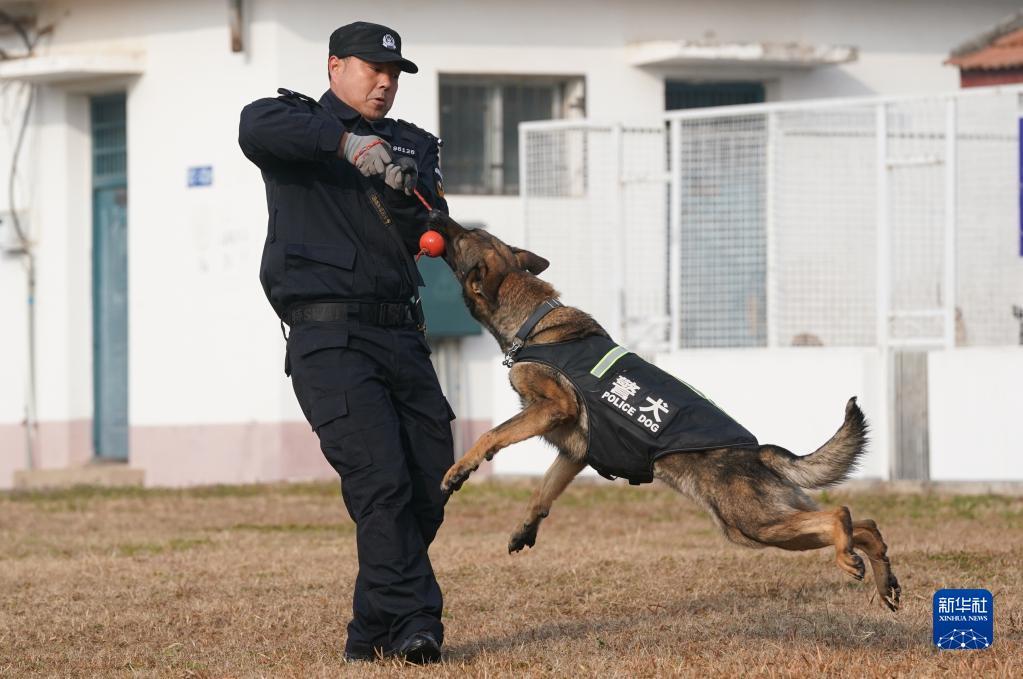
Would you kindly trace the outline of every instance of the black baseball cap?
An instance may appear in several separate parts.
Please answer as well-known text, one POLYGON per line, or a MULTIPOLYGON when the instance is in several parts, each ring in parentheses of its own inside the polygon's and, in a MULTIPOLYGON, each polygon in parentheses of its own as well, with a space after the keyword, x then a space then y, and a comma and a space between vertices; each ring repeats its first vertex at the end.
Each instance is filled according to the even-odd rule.
POLYGON ((395 31, 383 25, 359 21, 338 28, 330 35, 329 46, 329 55, 340 57, 355 56, 370 62, 387 63, 398 63, 402 71, 410 73, 418 73, 417 65, 401 56, 401 36, 395 31))

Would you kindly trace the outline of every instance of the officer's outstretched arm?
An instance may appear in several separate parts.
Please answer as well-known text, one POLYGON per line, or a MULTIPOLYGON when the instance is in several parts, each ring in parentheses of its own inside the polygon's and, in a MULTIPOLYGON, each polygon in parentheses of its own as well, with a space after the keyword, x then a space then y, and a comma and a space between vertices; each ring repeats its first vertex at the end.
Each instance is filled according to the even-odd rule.
POLYGON ((262 98, 244 107, 241 113, 239 129, 239 145, 249 159, 261 166, 274 160, 290 162, 306 162, 325 161, 338 156, 344 127, 335 117, 321 109, 314 109, 292 99, 282 98, 262 98))

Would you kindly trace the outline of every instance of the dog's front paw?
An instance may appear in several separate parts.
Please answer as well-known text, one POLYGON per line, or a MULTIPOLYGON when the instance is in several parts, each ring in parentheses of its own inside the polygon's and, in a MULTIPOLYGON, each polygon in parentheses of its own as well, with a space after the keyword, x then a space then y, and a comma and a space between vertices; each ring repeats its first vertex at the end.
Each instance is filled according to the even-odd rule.
POLYGON ((446 494, 450 494, 460 489, 463 484, 475 469, 475 467, 465 466, 460 464, 456 464, 449 469, 444 478, 441 484, 441 490, 446 494))
POLYGON ((538 525, 536 522, 531 524, 525 524, 511 536, 508 546, 509 554, 520 551, 525 547, 533 547, 536 541, 538 525))
POLYGON ((888 580, 882 588, 879 588, 881 595, 882 602, 892 611, 896 611, 900 609, 901 588, 894 574, 889 574, 888 580))

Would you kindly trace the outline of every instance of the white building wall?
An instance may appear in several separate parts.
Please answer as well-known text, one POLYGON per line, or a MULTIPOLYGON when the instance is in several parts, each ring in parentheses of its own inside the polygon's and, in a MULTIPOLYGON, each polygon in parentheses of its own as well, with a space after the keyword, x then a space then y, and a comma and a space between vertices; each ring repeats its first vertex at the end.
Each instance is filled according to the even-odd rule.
MULTIPOLYGON (((358 18, 390 24, 402 32, 406 54, 422 66, 420 75, 404 76, 394 114, 436 131, 439 117, 438 73, 563 74, 585 76, 587 116, 601 120, 645 120, 663 109, 664 77, 766 77, 771 99, 947 90, 957 86, 957 71, 940 64, 951 46, 1017 8, 1010 2, 714 2, 566 3, 377 2, 371 9, 323 0, 285 3, 263 0, 245 2, 244 53, 230 53, 226 4, 196 0, 139 3, 122 0, 43 1, 41 22, 57 26, 40 53, 136 53, 144 55, 145 73, 137 77, 40 88, 25 160, 24 198, 39 254, 39 410, 45 465, 62 466, 83 461, 91 454, 91 235, 87 95, 120 89, 128 91, 130 362, 131 463, 147 468, 147 482, 175 484, 212 480, 264 479, 327 473, 282 371, 283 341, 256 279, 267 213, 259 173, 236 148, 238 111, 247 102, 284 86, 318 96, 325 88, 326 41, 333 27, 358 18), (641 69, 628 65, 628 44, 650 40, 701 38, 725 41, 790 41, 858 45, 861 56, 856 63, 807 71, 673 68, 641 69), (213 165, 213 187, 186 189, 185 170, 194 165, 213 165), (254 436, 274 463, 247 458, 254 436), (297 446, 301 462, 290 469, 283 457, 297 446), (217 441, 216 462, 202 441, 217 441)), ((0 341, 0 488, 10 485, 11 471, 22 466, 25 350, 23 272, 16 260, 0 259, 0 317, 7 319, 0 341)), ((482 424, 496 416, 493 340, 483 337, 464 341, 472 399, 463 416, 482 424)), ((511 243, 522 240, 522 213, 517 198, 449 196, 452 214, 461 221, 481 221, 511 243)), ((8 125, 0 137, 0 161, 9 159, 12 135, 8 125)), ((820 427, 830 428, 845 397, 835 414, 823 412, 820 427)), ((8 163, 0 162, 0 186, 7 186, 8 163)), ((0 216, 6 209, 6 192, 0 190, 0 216)))
POLYGON ((270 95, 264 83, 274 77, 277 64, 273 48, 279 28, 272 22, 254 21, 250 37, 254 56, 229 52, 221 6, 199 2, 210 15, 202 28, 188 32, 188 50, 181 50, 182 36, 171 32, 153 37, 147 46, 146 74, 131 89, 128 108, 131 337, 131 408, 133 424, 213 423, 281 419, 282 400, 266 396, 278 390, 283 362, 263 360, 283 350, 282 336, 256 278, 267 222, 265 194, 258 169, 243 156, 237 146, 238 113, 257 93, 270 95), (188 188, 185 181, 188 166, 213 166, 213 186, 188 188), (217 77, 197 77, 174 88, 174 96, 167 96, 166 87, 186 73, 217 73, 217 77))
POLYGON ((131 464, 147 469, 147 485, 271 480, 331 474, 302 415, 283 371, 284 341, 276 320, 265 299, 257 277, 267 218, 265 196, 259 170, 240 153, 237 144, 238 115, 243 105, 260 96, 274 96, 290 37, 278 18, 278 3, 253 3, 246 32, 247 52, 236 54, 229 52, 224 7, 202 3, 206 18, 185 37, 171 30, 148 42, 146 73, 131 90, 129 106, 129 224, 134 237, 130 244, 131 280, 131 464), (213 183, 211 187, 187 188, 187 167, 212 165, 213 183), (166 97, 167 84, 180 79, 183 72, 199 76, 174 88, 175 96, 166 97))

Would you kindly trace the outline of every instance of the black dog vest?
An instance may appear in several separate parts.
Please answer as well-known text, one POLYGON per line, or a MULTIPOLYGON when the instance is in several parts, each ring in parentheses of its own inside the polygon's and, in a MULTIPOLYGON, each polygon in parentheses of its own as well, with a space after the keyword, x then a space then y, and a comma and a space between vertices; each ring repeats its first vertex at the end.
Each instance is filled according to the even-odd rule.
POLYGON ((555 369, 573 384, 587 413, 589 437, 586 462, 603 476, 627 478, 634 485, 653 481, 653 464, 660 457, 670 453, 728 447, 749 447, 758 445, 757 438, 699 392, 673 376, 602 336, 591 336, 582 339, 558 343, 524 346, 509 353, 510 361, 540 363, 555 369))

